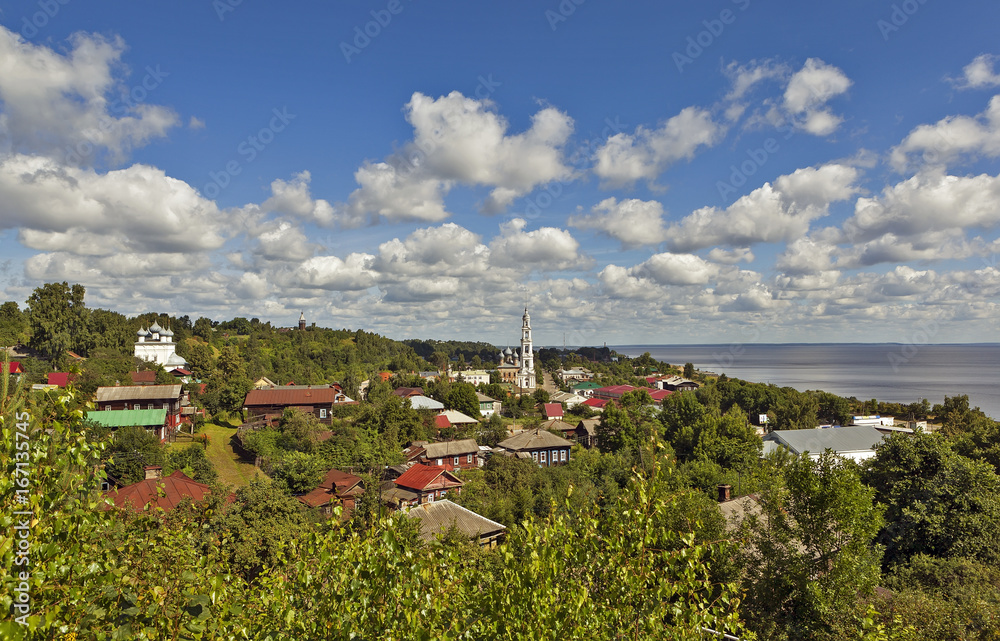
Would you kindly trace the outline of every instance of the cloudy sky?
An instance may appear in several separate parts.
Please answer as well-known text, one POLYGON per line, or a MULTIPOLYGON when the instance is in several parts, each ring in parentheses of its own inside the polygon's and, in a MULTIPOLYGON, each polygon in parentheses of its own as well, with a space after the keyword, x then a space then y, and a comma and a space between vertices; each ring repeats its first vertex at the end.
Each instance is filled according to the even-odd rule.
POLYGON ((1000 305, 1000 6, 995 2, 843 2, 524 0, 488 3, 451 0, 304 1, 285 5, 224 0, 172 3, 92 3, 75 0, 0 3, 0 299, 22 302, 43 282, 67 280, 87 285, 88 304, 132 314, 157 311, 225 319, 243 315, 292 326, 301 312, 321 326, 370 329, 395 338, 457 338, 516 343, 521 309, 527 302, 541 344, 893 341, 997 342, 1000 305))

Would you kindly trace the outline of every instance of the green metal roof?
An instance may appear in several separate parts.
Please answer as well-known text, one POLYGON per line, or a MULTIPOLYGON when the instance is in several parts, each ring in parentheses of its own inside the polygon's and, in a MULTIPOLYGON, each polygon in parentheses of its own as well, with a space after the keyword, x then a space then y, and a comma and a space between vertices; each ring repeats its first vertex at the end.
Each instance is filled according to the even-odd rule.
POLYGON ((89 411, 86 418, 107 427, 146 426, 160 426, 165 425, 167 409, 123 410, 89 411))
POLYGON ((598 389, 602 387, 600 384, 593 382, 582 382, 572 386, 572 389, 577 390, 594 389, 598 389))

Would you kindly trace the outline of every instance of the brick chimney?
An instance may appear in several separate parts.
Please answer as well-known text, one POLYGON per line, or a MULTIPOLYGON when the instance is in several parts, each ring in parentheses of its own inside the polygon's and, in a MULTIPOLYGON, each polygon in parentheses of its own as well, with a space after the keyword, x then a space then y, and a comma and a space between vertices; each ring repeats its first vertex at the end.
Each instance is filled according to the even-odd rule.
POLYGON ((730 499, 731 486, 727 484, 722 485, 718 485, 718 502, 722 503, 724 502, 728 502, 730 499))
POLYGON ((162 466, 145 466, 144 468, 145 480, 154 479, 158 479, 162 477, 162 466))

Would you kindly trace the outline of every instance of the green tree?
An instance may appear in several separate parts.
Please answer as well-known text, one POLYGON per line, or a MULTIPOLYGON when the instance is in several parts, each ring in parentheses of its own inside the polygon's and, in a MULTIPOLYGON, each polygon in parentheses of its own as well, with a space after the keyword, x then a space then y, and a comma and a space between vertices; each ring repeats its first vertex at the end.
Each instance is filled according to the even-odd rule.
POLYGON ((210 345, 206 343, 198 342, 191 346, 187 356, 185 357, 193 374, 196 378, 203 379, 209 378, 215 369, 215 359, 210 345))
POLYGON ((29 337, 29 325, 25 316, 20 309, 17 303, 13 301, 8 301, 0 305, 0 346, 11 346, 27 342, 29 337))
POLYGON ((86 344, 88 329, 88 311, 84 305, 85 287, 75 283, 71 288, 67 282, 61 283, 48 283, 35 289, 27 301, 28 307, 27 316, 32 331, 29 346, 41 352, 51 359, 64 356, 67 350, 79 349, 81 344, 86 344))
POLYGON ((175 470, 180 470, 195 481, 207 484, 215 483, 217 479, 217 473, 205 452, 205 447, 199 444, 192 444, 185 448, 174 448, 167 453, 164 466, 164 475, 168 475, 175 470))
POLYGON ((320 457, 297 451, 289 453, 278 460, 273 465, 272 475, 275 481, 294 494, 301 494, 316 488, 326 470, 325 464, 320 457))
POLYGON ((812 639, 841 638, 832 635, 847 613, 857 613, 861 607, 858 597, 870 596, 879 580, 882 549, 871 542, 883 524, 882 509, 873 503, 874 491, 862 483, 856 467, 826 451, 817 460, 807 457, 796 458, 785 472, 785 485, 770 483, 760 494, 758 514, 750 511, 740 528, 740 562, 743 567, 743 584, 747 592, 743 616, 763 639, 812 639))
POLYGON ((163 447, 153 432, 148 432, 142 427, 123 427, 116 429, 107 452, 110 457, 107 461, 106 466, 108 476, 114 479, 121 485, 127 485, 141 481, 145 478, 144 467, 149 466, 162 466, 165 461, 163 447))
POLYGON ((133 346, 137 337, 128 319, 120 313, 102 309, 97 309, 90 312, 86 344, 86 352, 88 356, 96 350, 105 349, 126 356, 131 356, 134 352, 133 346))
POLYGON ((695 375, 695 369, 693 363, 688 362, 684 364, 683 371, 683 377, 689 379, 693 379, 695 375))
POLYGON ((193 326, 193 334, 209 344, 213 343, 214 333, 213 323, 210 319, 203 317, 199 317, 195 322, 193 326))
POLYGON ((946 440, 937 435, 918 433, 912 435, 894 435, 884 440, 877 448, 875 457, 866 462, 863 479, 875 490, 877 500, 886 506, 886 525, 879 534, 878 541, 886 547, 885 561, 888 565, 905 562, 919 553, 942 558, 967 557, 990 563, 1000 562, 1000 540, 995 534, 1000 518, 1000 479, 990 464, 969 459, 954 452, 946 440))
POLYGON ((302 503, 283 492, 275 483, 255 478, 251 483, 237 490, 232 504, 211 525, 227 543, 226 548, 230 562, 237 573, 245 580, 252 581, 268 569, 280 569, 285 563, 282 549, 295 539, 306 534, 306 520, 302 503))
POLYGON ((509 432, 503 422, 499 414, 493 413, 484 425, 477 436, 477 440, 480 445, 494 446, 509 437, 509 432))
POLYGON ((446 404, 448 408, 456 410, 473 418, 481 418, 479 407, 479 403, 475 388, 472 384, 457 382, 452 385, 448 393, 446 404))

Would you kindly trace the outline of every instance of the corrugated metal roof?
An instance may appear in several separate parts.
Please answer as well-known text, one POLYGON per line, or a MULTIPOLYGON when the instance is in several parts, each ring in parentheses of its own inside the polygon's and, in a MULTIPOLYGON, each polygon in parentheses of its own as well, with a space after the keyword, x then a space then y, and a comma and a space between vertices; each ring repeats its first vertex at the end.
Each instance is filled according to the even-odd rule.
POLYGON ((468 424, 479 423, 479 420, 468 416, 461 412, 456 410, 444 410, 441 415, 446 416, 451 424, 468 424))
POLYGON ((420 536, 426 541, 432 541, 439 535, 445 532, 453 525, 463 534, 470 539, 478 539, 482 536, 495 534, 505 531, 505 526, 475 513, 446 499, 413 507, 407 512, 407 516, 417 519, 420 523, 420 536))
POLYGON ((439 410, 444 410, 444 405, 440 402, 425 396, 413 396, 409 398, 412 409, 439 410))
POLYGON ((100 403, 112 401, 135 400, 162 400, 166 399, 175 400, 180 399, 182 384, 168 385, 128 386, 104 387, 98 387, 96 394, 96 401, 100 403))
POLYGON ((473 439, 464 439, 464 440, 434 443, 429 443, 424 446, 427 459, 433 459, 457 456, 473 453, 478 454, 479 448, 477 442, 473 439))
POLYGON ((576 426, 558 419, 555 419, 543 422, 540 427, 545 430, 549 430, 554 429, 563 432, 576 430, 576 426))
POLYGON ((123 410, 95 411, 87 412, 87 419, 106 427, 149 426, 163 426, 166 421, 167 409, 123 410))
POLYGON ((556 447, 572 447, 571 442, 547 431, 539 429, 526 431, 511 437, 499 443, 499 447, 513 451, 531 450, 556 447))
POLYGON ((764 437, 764 441, 776 441, 781 443, 796 454, 801 454, 807 451, 816 454, 820 454, 826 449, 830 449, 836 452, 852 452, 873 450, 875 445, 881 442, 885 435, 871 426, 853 426, 847 427, 820 429, 786 430, 775 430, 764 437))

